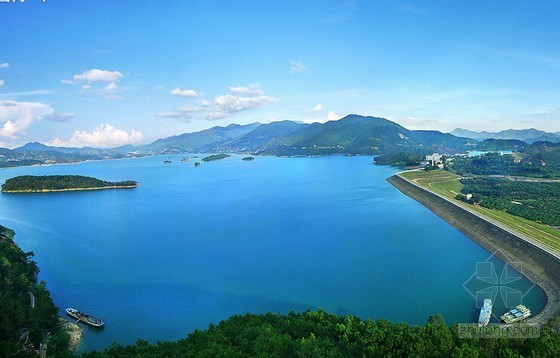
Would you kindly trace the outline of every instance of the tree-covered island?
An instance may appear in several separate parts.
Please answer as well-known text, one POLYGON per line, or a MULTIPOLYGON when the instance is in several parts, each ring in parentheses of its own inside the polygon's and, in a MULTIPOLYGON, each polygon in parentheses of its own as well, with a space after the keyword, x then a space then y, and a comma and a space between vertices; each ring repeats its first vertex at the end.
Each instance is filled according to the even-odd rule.
POLYGON ((91 177, 76 175, 61 175, 35 176, 25 175, 7 179, 0 190, 5 193, 50 192, 89 190, 112 189, 134 188, 140 185, 135 181, 130 180, 115 182, 105 181, 91 177))
POLYGON ((226 154, 215 154, 202 158, 204 159, 200 159, 204 162, 207 162, 217 160, 224 159, 228 157, 230 157, 230 155, 226 154))

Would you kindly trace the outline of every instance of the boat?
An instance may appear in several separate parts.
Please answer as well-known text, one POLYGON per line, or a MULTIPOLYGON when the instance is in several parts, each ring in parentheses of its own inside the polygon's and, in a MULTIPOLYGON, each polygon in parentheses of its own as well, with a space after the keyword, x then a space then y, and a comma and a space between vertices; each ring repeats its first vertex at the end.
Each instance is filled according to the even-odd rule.
POLYGON ((491 299, 485 299, 483 303, 483 306, 480 311, 478 323, 478 327, 480 327, 487 326, 490 320, 492 312, 492 303, 491 299))
POLYGON ((168 164, 172 163, 171 159, 169 156, 168 159, 164 160, 164 162, 162 163, 168 164))
POLYGON ((96 327, 101 327, 104 325, 104 321, 100 318, 95 316, 86 314, 76 309, 72 308, 66 308, 66 311, 68 315, 82 322, 90 325, 96 327))
POLYGON ((523 320, 531 316, 531 312, 530 309, 523 305, 518 305, 500 317, 504 322, 508 324, 523 320))

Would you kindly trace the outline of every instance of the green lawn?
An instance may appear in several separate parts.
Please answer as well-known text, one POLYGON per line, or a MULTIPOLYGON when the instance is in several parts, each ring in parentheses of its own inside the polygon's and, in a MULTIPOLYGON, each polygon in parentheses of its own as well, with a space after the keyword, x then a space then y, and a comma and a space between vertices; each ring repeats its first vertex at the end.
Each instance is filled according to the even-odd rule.
POLYGON ((459 204, 486 216, 503 224, 514 230, 538 241, 560 252, 560 230, 501 211, 486 208, 476 205, 471 205, 455 199, 454 198, 460 191, 463 185, 459 182, 460 176, 444 170, 435 170, 433 171, 414 171, 404 172, 399 174, 404 178, 409 180, 438 194, 454 200, 459 204))

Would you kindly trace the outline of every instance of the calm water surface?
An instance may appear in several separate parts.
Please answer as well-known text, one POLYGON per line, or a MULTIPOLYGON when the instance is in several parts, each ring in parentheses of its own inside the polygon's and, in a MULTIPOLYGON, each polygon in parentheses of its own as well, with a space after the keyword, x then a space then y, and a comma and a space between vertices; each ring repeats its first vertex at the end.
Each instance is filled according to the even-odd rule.
MULTIPOLYGON (((164 164, 162 157, 0 170, 0 181, 18 175, 76 174, 93 176, 106 180, 136 180, 142 184, 137 189, 57 193, 0 195, 0 223, 16 230, 16 242, 26 251, 34 251, 41 271, 40 279, 45 279, 56 304, 61 308, 74 307, 105 318, 106 326, 102 331, 87 327, 79 350, 101 349, 115 341, 125 344, 133 343, 140 337, 151 341, 180 339, 196 328, 202 329, 234 314, 299 311, 321 308, 329 312, 421 324, 433 313, 442 313, 448 323, 476 321, 478 315, 472 287, 485 284, 468 281, 476 269, 476 262, 488 260, 490 253, 414 201, 403 195, 385 181, 397 169, 372 165, 369 157, 274 158, 258 156, 254 162, 244 162, 236 156, 224 160, 202 164, 199 168, 173 157, 173 164, 164 164)), ((523 295, 523 302, 537 312, 546 301, 543 292, 524 278, 507 285, 523 295)), ((494 310, 500 315, 506 308, 497 301, 494 310)), ((501 272, 499 260, 494 260, 499 277, 501 272)))

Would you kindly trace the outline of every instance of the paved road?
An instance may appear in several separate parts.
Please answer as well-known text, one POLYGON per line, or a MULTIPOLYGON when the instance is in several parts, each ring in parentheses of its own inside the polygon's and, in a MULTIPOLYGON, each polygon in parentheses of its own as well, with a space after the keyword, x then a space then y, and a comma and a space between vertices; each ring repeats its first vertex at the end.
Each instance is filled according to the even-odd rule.
MULTIPOLYGON (((470 208, 465 204, 460 203, 455 200, 450 199, 435 192, 431 190, 428 191, 433 194, 460 208, 465 210, 469 212, 483 220, 488 222, 498 227, 540 249, 560 260, 560 253, 538 241, 527 236, 497 221, 475 211, 470 208)), ((417 187, 423 190, 428 190, 428 188, 422 186, 416 183, 405 178, 398 173, 397 175, 401 178, 412 184, 417 187)))

